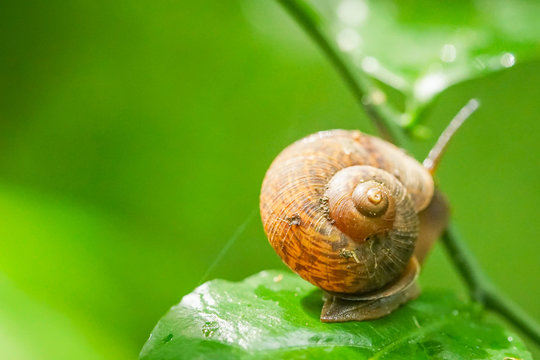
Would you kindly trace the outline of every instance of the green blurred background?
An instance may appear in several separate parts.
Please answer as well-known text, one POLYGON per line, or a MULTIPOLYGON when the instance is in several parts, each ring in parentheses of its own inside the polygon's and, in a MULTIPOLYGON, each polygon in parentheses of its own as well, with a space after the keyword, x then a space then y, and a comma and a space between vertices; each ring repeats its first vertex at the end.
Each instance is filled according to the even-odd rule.
MULTIPOLYGON (((371 124, 319 50, 274 1, 263 14, 255 12, 249 1, 35 1, 25 2, 4 0, 0 4, 0 269, 0 357, 14 359, 134 359, 160 316, 202 281, 203 276, 235 231, 257 209, 259 188, 267 166, 282 148, 304 135, 325 129, 344 128, 373 132, 371 124)), ((540 62, 516 65, 513 69, 453 87, 437 99, 425 122, 437 135, 469 97, 480 98, 482 107, 455 139, 437 174, 440 185, 451 201, 454 217, 474 254, 496 283, 531 315, 540 321, 540 244, 537 237, 539 156, 540 62)), ((239 279, 266 268, 285 268, 267 242, 257 215, 206 278, 239 279)), ((424 268, 422 286, 454 288, 464 295, 465 291, 439 245, 424 268)), ((414 154, 422 159, 435 139, 415 144, 414 154)))

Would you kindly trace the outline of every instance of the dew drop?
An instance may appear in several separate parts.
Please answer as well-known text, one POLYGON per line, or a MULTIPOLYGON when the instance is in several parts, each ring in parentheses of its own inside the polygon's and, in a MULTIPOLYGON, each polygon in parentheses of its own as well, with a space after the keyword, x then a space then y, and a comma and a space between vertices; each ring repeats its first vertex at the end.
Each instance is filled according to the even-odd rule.
POLYGON ((361 41, 361 37, 355 29, 347 28, 340 31, 337 36, 337 42, 340 49, 345 52, 350 52, 356 49, 359 45, 361 41))
POLYGON ((515 56, 511 53, 506 53, 502 55, 500 61, 501 65, 506 68, 512 67, 515 63, 515 56))
POLYGON ((362 61, 361 66, 363 70, 367 73, 372 73, 376 72, 379 68, 379 63, 377 59, 373 57, 369 56, 366 56, 362 61))
POLYGON ((441 51, 441 55, 440 57, 443 62, 448 62, 446 63, 454 62, 456 59, 457 52, 455 46, 451 44, 446 44, 442 47, 441 51))
POLYGON ((338 5, 337 10, 337 15, 340 21, 348 25, 353 26, 357 26, 364 22, 368 16, 369 10, 368 6, 364 1, 350 0, 344 0, 338 5))
POLYGON ((377 89, 371 93, 370 96, 370 102, 375 105, 379 105, 385 102, 386 102, 386 94, 380 90, 378 89, 377 89))
POLYGON ((437 93, 442 90, 448 85, 446 77, 441 73, 432 73, 422 78, 416 83, 414 88, 415 94, 419 100, 427 100, 437 93))

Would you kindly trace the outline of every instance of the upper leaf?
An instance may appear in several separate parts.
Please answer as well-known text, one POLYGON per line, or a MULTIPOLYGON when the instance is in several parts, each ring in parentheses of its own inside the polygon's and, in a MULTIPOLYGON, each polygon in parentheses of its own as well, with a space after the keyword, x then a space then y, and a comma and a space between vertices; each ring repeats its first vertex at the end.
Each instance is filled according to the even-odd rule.
POLYGON ((322 304, 322 292, 295 275, 276 271, 264 271, 238 283, 216 280, 205 283, 186 296, 160 320, 141 352, 141 359, 158 359, 162 360, 183 358, 214 359, 242 358, 247 359, 304 358, 377 359, 490 358, 502 359, 506 357, 525 359, 531 359, 522 342, 513 334, 499 326, 483 319, 482 310, 476 305, 459 301, 455 296, 447 292, 427 292, 389 316, 375 321, 327 324, 320 322, 319 317, 322 304))
POLYGON ((386 0, 355 0, 325 1, 282 0, 283 3, 293 3, 306 14, 355 72, 372 77, 404 94, 407 102, 407 112, 411 113, 428 102, 435 96, 451 85, 462 81, 510 67, 516 63, 540 57, 540 22, 538 18, 540 3, 532 0, 464 0, 447 2, 423 0, 404 1, 386 0))

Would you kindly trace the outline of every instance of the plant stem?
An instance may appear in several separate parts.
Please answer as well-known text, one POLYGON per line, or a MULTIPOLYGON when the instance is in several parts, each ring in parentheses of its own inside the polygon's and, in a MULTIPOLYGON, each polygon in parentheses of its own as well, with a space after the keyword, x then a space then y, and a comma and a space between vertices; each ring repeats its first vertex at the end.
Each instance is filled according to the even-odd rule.
POLYGON ((485 297, 484 289, 488 283, 491 288, 490 282, 487 278, 477 262, 472 256, 469 249, 466 246, 457 233, 454 226, 451 223, 444 232, 442 238, 443 245, 444 245, 448 254, 467 286, 472 299, 481 303, 485 302, 484 295, 485 297))
POLYGON ((513 302, 496 288, 491 281, 485 274, 461 238, 453 225, 449 225, 442 237, 443 242, 448 254, 467 285, 472 299, 482 304, 487 308, 501 315, 524 333, 540 347, 540 325, 536 322, 513 302))
POLYGON ((373 86, 369 85, 369 81, 367 78, 361 79, 355 76, 348 66, 346 61, 335 48, 333 44, 327 39, 319 29, 314 19, 306 9, 296 0, 277 0, 300 25, 325 54, 331 63, 347 85, 361 107, 365 109, 373 121, 379 132, 383 137, 397 145, 403 145, 406 141, 404 134, 397 121, 396 111, 388 106, 386 102, 379 104, 375 104, 366 97, 373 86))

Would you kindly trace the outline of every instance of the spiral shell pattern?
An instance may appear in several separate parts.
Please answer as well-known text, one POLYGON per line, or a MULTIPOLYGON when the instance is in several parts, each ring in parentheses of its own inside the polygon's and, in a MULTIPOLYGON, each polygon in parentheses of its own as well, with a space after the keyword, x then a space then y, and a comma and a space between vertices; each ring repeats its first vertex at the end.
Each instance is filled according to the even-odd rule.
POLYGON ((429 204, 434 189, 432 177, 418 162, 393 145, 358 131, 334 130, 313 134, 290 145, 276 158, 268 170, 262 185, 260 208, 263 225, 271 245, 286 264, 303 278, 326 291, 352 294, 372 291, 380 288, 400 276, 412 255, 418 231, 418 213, 429 204))

